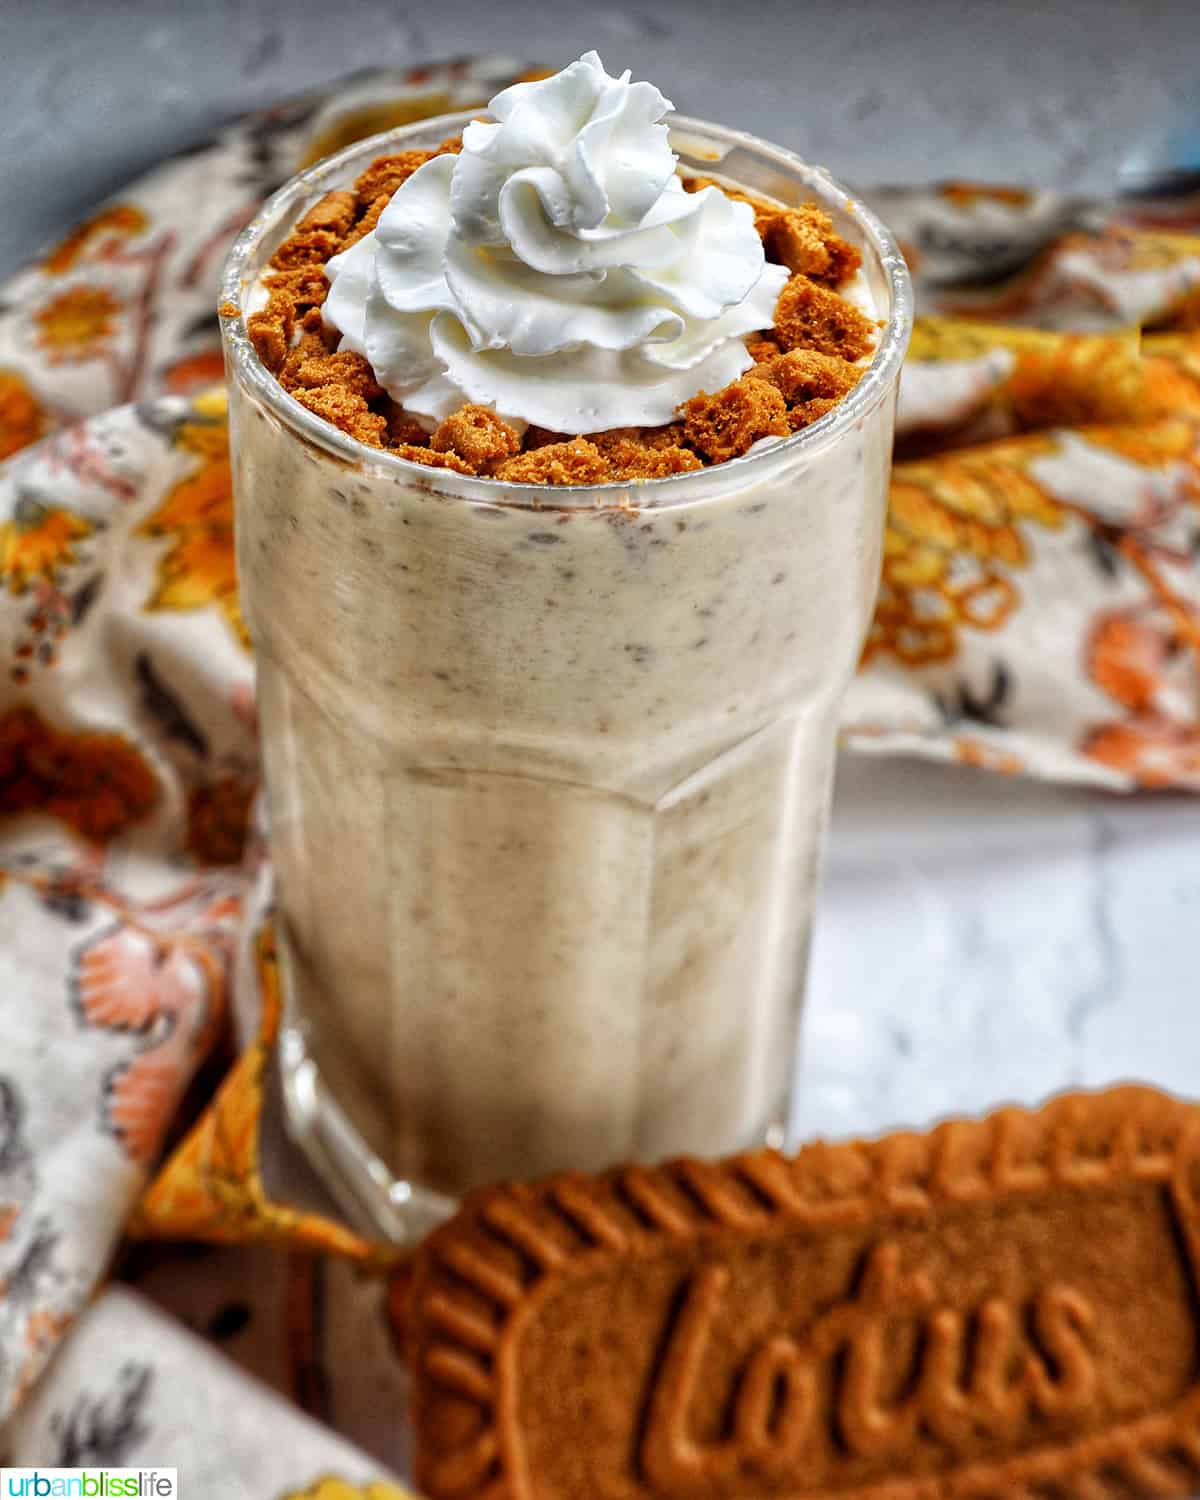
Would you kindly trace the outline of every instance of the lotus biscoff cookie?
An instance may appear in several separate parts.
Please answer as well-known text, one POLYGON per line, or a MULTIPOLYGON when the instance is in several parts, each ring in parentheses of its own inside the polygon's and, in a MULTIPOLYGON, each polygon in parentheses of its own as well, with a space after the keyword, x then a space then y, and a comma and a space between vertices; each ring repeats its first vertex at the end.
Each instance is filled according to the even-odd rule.
POLYGON ((715 1164, 687 1161, 480 1190, 421 1250, 410 1309, 420 1487, 435 1500, 759 1500, 769 1497, 1015 1497, 1019 1500, 1112 1500, 1200 1491, 1200 1376, 1195 1278, 1200 1250, 1200 1109, 1141 1087, 1060 1097, 1036 1113, 1007 1108, 978 1123, 958 1121, 869 1143, 808 1146, 792 1159, 766 1150, 715 1164))

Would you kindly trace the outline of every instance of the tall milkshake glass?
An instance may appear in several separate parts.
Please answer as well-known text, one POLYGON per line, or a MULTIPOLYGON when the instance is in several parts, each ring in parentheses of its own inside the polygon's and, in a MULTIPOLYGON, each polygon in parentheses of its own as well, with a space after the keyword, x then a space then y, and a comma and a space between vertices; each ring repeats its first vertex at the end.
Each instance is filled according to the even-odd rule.
MULTIPOLYGON (((785 151, 733 131, 672 115, 671 143, 683 166, 791 205, 817 199, 863 256, 863 275, 882 326, 872 365, 842 404, 811 428, 724 464, 668 478, 585 488, 505 483, 417 465, 359 444, 299 406, 259 362, 240 317, 225 317, 241 596, 255 646, 286 1014, 280 1058, 290 1125, 348 1211, 398 1240, 419 1232, 480 1181, 686 1153, 721 1154, 776 1136, 785 1116, 830 793, 838 705, 855 666, 875 598, 897 382, 912 315, 903 259, 882 226, 825 174, 785 151)), ((360 143, 297 178, 275 195, 237 243, 228 264, 223 295, 242 310, 279 243, 315 199, 348 183, 380 153, 432 145, 467 123, 467 116, 430 121, 360 143)))

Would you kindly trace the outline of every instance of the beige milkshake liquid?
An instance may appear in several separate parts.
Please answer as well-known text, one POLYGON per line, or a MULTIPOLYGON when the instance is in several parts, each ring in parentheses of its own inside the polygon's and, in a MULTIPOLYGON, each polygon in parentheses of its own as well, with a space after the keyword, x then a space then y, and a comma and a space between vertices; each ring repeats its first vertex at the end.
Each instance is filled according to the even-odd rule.
POLYGON ((237 409, 240 567, 256 648, 281 930, 294 1002, 315 1061, 385 1160, 401 1173, 452 1191, 489 1178, 682 1152, 718 1153, 752 1141, 779 1115, 793 1061, 794 1030, 828 798, 836 704, 853 668, 873 602, 890 422, 879 415, 754 484, 716 468, 696 501, 658 504, 525 508, 464 501, 410 477, 356 470, 302 445, 261 410, 237 409))
MULTIPOLYGON (((838 702, 853 671, 874 601, 900 339, 892 339, 842 409, 809 434, 757 442, 744 457, 698 464, 672 478, 583 486, 516 483, 404 447, 412 462, 347 439, 296 407, 244 350, 234 352, 231 412, 241 589, 255 650, 290 1046, 391 1178, 454 1196, 483 1181, 687 1153, 718 1155, 758 1141, 784 1117, 829 797, 838 702)), ((886 319, 902 277, 828 180, 796 165, 805 199, 818 195, 866 254, 852 297, 886 319)), ((760 174, 748 187, 786 197, 792 160, 738 138, 688 123, 698 166, 760 174)), ((487 376, 486 356, 475 366, 441 338, 460 383, 487 376)), ((500 401, 523 399, 517 360, 500 371, 500 401)), ((318 183, 339 188, 370 155, 318 183)), ((251 256, 235 290, 244 294, 258 270, 251 256)), ((310 190, 287 205, 293 219, 313 198, 310 190)))

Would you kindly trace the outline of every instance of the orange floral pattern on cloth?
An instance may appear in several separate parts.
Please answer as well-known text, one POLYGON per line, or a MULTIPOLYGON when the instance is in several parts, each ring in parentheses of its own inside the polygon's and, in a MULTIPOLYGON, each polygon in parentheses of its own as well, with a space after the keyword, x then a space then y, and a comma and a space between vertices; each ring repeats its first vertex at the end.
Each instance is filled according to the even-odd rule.
POLYGON ((1029 551, 1021 521, 1054 528, 1062 524, 1062 508, 1030 474, 1029 460, 1050 451, 1043 440, 1013 440, 894 467, 885 533, 883 575, 875 616, 864 653, 864 663, 885 650, 909 665, 944 660, 956 654, 960 626, 997 631, 1020 601, 1011 573, 1028 565, 1029 551))
POLYGON ((1011 751, 998 748, 976 737, 960 735, 952 740, 953 756, 961 764, 1004 775, 1021 775, 1027 768, 1021 757, 1011 751))
POLYGON ((48 276, 61 276, 73 269, 87 252, 98 246, 109 253, 120 243, 144 232, 149 226, 147 215, 134 203, 117 202, 105 208, 73 229, 43 260, 42 268, 48 276))
POLYGON ((1081 747, 1091 758, 1133 777, 1139 785, 1153 790, 1175 786, 1200 792, 1200 712, 1191 696, 1186 667, 1188 656, 1200 652, 1200 610, 1179 605, 1174 611, 1165 600, 1163 605, 1148 605, 1103 616, 1096 624, 1088 645, 1087 664, 1092 681, 1128 714, 1125 719, 1099 725, 1089 731, 1081 747))
MULTIPOLYGON (((36 1008, 38 1027, 22 1029, 8 1008, 0 1004, 0 1345, 0 1411, 7 1417, 30 1391, 112 1250, 122 1217, 112 1209, 135 1193, 172 1122, 198 1063, 210 1049, 225 1016, 227 954, 240 903, 217 884, 198 882, 152 901, 134 902, 118 894, 105 878, 106 851, 90 847, 71 858, 69 843, 61 844, 62 860, 50 866, 15 859, 0 892, 0 938, 11 961, 31 975, 22 1003, 36 1008), (65 1188, 71 1209, 65 1216, 57 1201, 65 1188), (43 1051, 53 1046, 56 1066, 47 1069, 43 1051)), ((0 849, 12 860, 14 844, 0 833, 0 849)))
POLYGON ((1098 761, 1132 777, 1142 787, 1153 790, 1176 788, 1200 792, 1200 725, 1188 725, 1142 717, 1096 730, 1084 741, 1084 752, 1098 761))
POLYGON ((270 928, 264 929, 255 944, 256 972, 261 998, 259 1033, 228 1074, 201 1121, 176 1150, 142 1198, 128 1229, 132 1235, 149 1237, 183 1237, 220 1243, 266 1242, 292 1244, 342 1254, 358 1260, 391 1264, 395 1253, 371 1245, 338 1223, 271 1201, 264 1187, 259 1149, 265 1077, 271 1065, 281 1012, 277 956, 270 928))
POLYGON ((1195 787, 1193 748, 1200 722, 1200 579, 1195 561, 1200 530, 1200 336, 1176 333, 1140 338, 1136 330, 1067 334, 927 317, 919 321, 904 377, 877 608, 844 719, 848 743, 919 751, 996 770, 1100 781, 1111 786, 1195 787), (1111 638, 1095 633, 1108 618, 1149 615, 1169 632, 1171 692, 1152 716, 1118 695, 1112 707, 1128 717, 1102 722, 1096 692, 1112 696, 1103 665, 1111 638), (1050 743, 1026 703, 1053 700, 1058 726, 1050 743))
POLYGON ((33 581, 40 578, 53 582, 62 570, 77 561, 76 544, 91 534, 94 528, 83 518, 61 508, 41 506, 33 500, 23 504, 11 519, 0 524, 0 581, 13 593, 23 593, 33 581))
POLYGON ((160 788, 154 772, 137 749, 120 734, 89 731, 61 731, 44 721, 33 707, 21 705, 0 716, 0 815, 13 816, 25 813, 42 813, 63 823, 89 841, 108 842, 147 818, 158 800, 160 788))
POLYGON ((197 1056, 207 1055, 223 1010, 223 976, 208 948, 186 935, 162 934, 126 918, 88 942, 79 953, 74 981, 75 1006, 82 1020, 90 1027, 136 1035, 140 1043, 137 1053, 107 1074, 102 1115, 105 1126, 135 1163, 147 1169, 154 1163, 197 1056))
POLYGON ((174 394, 188 395, 202 392, 220 383, 223 377, 223 358, 219 350, 203 350, 198 353, 184 356, 172 363, 164 373, 165 389, 174 394))
POLYGON ((186 849, 200 865, 235 866, 242 859, 248 835, 253 800, 258 783, 230 775, 209 784, 194 787, 188 792, 186 849))
POLYGON ((60 292, 35 311, 34 320, 38 329, 37 342, 52 362, 67 361, 80 362, 95 358, 110 344, 123 306, 112 293, 103 287, 95 288, 81 285, 60 292))
POLYGON ((175 446, 200 460, 194 472, 178 482, 140 528, 144 536, 170 539, 171 545, 158 565, 157 585, 146 606, 149 610, 192 610, 216 603, 243 646, 250 646, 238 601, 234 544, 231 466, 223 396, 214 395, 195 409, 203 419, 181 423, 174 437, 175 446))
POLYGON ((42 435, 46 425, 46 412, 26 381, 16 371, 0 369, 0 461, 35 441, 42 435))

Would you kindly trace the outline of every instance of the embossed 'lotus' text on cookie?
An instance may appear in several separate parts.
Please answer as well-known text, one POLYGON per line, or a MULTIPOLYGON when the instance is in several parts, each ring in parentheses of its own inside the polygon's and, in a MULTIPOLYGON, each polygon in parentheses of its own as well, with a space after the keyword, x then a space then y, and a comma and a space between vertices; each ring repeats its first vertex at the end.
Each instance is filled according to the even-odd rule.
POLYGON ((703 1380, 709 1343, 730 1312, 730 1272, 721 1265, 705 1265, 689 1280, 652 1393, 640 1457, 648 1480, 665 1495, 704 1491, 741 1467, 769 1474, 801 1460, 819 1442, 818 1426, 825 1418, 822 1388, 830 1395, 836 1432, 848 1454, 867 1459, 892 1457, 910 1448, 922 1427, 952 1450, 971 1445, 978 1433, 1011 1434, 1036 1416, 1049 1419, 1086 1413, 1095 1398, 1097 1371, 1086 1337, 1096 1321, 1090 1303, 1067 1283, 1054 1283, 1023 1304, 994 1296, 967 1314, 939 1302, 930 1276, 901 1271, 902 1245, 886 1240, 866 1253, 857 1290, 845 1301, 815 1319, 800 1339, 777 1332, 757 1342, 730 1382, 730 1436, 705 1445, 692 1438, 691 1403, 703 1380), (912 1322, 918 1347, 904 1381, 906 1395, 892 1401, 886 1390, 887 1343, 900 1325, 912 1322))
POLYGON ((1035 1115, 1016 1110, 875 1143, 809 1147, 792 1160, 765 1152, 719 1164, 682 1163, 482 1192, 421 1253, 413 1300, 419 1483, 436 1500, 580 1500, 597 1494, 679 1500, 853 1494, 863 1497, 1111 1497, 1200 1491, 1200 1349, 1195 1274, 1200 1245, 1200 1110, 1145 1089, 1060 1098, 1035 1115))

